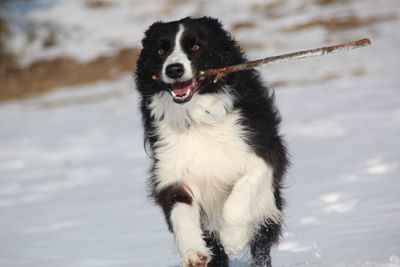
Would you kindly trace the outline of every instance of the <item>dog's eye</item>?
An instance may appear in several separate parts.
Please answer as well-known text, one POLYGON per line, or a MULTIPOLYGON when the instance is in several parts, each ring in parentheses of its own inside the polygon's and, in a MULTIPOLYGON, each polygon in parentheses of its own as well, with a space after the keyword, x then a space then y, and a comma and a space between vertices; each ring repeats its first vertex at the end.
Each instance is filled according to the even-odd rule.
POLYGON ((157 50, 157 54, 160 55, 164 55, 164 50, 160 48, 158 49, 157 50))
POLYGON ((200 45, 196 44, 195 44, 191 47, 191 51, 195 52, 200 50, 200 45))

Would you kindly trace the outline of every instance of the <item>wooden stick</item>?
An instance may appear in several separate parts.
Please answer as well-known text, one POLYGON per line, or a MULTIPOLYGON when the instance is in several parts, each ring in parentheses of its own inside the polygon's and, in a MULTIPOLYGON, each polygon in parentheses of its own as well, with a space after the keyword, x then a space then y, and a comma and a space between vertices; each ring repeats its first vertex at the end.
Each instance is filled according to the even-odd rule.
POLYGON ((214 84, 225 75, 229 73, 250 69, 259 66, 263 64, 270 64, 289 61, 291 60, 304 58, 324 55, 330 53, 341 51, 348 50, 365 46, 372 44, 369 39, 365 38, 360 40, 355 41, 341 44, 314 49, 285 54, 277 56, 267 57, 262 59, 251 61, 244 63, 230 66, 199 71, 198 80, 203 80, 209 77, 216 76, 214 79, 214 84))

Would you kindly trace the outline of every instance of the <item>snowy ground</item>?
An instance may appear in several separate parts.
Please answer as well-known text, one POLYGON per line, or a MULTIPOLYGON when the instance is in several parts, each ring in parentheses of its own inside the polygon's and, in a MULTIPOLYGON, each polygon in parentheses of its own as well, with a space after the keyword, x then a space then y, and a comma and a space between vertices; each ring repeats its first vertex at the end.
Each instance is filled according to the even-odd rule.
MULTIPOLYGON (((400 80, 398 76, 400 35, 398 19, 346 31, 328 32, 318 28, 292 33, 282 33, 277 28, 317 15, 332 15, 344 8, 339 4, 322 10, 313 5, 296 15, 295 0, 282 11, 291 15, 268 23, 263 23, 261 18, 248 12, 236 13, 246 5, 242 4, 228 5, 224 9, 211 1, 206 11, 223 19, 228 27, 236 20, 253 20, 258 27, 237 32, 237 39, 267 44, 267 53, 273 54, 317 46, 325 43, 328 37, 335 42, 367 36, 372 38, 373 46, 341 54, 262 68, 263 76, 270 82, 285 80, 288 84, 276 90, 277 102, 283 117, 282 131, 287 138, 293 164, 287 177, 286 231, 282 244, 273 251, 274 266, 356 267, 361 266, 400 267, 400 141, 400 80), (336 79, 325 78, 333 73, 336 79)), ((0 103, 0 267, 52 267, 143 266, 178 267, 178 260, 174 251, 172 237, 167 231, 160 211, 146 199, 146 172, 149 162, 143 151, 141 128, 133 80, 128 74, 116 80, 69 88, 28 100, 0 103)), ((363 16, 399 12, 399 1, 387 1, 378 5, 376 1, 354 1, 345 7, 353 13, 363 16)), ((125 42, 138 42, 146 25, 160 15, 144 2, 126 16, 137 22, 132 28, 133 39, 125 42)), ((83 60, 92 56, 84 49, 79 52, 56 46, 53 51, 39 50, 30 53, 38 57, 70 52, 83 60)), ((49 4, 34 11, 32 15, 51 10, 59 10, 66 5, 79 10, 78 1, 48 1, 49 4)), ((63 16, 60 21, 71 19, 84 30, 96 19, 86 14, 87 21, 79 21, 80 16, 63 16)), ((175 16, 183 16, 196 6, 184 5, 177 10, 169 11, 175 16)), ((119 15, 129 1, 120 0, 112 11, 119 15)), ((233 267, 246 266, 246 256, 233 259, 233 267)), ((113 51, 101 37, 99 54, 113 51)), ((250 50, 250 58, 266 55, 263 48, 250 50)), ((89 48, 95 38, 91 34, 87 40, 89 48)), ((65 46, 75 48, 74 39, 65 38, 73 43, 65 46)), ((49 11, 47 16, 37 16, 43 19, 55 16, 49 11)), ((129 27, 115 33, 129 31, 129 27)), ((105 29, 103 38, 108 39, 105 29)))

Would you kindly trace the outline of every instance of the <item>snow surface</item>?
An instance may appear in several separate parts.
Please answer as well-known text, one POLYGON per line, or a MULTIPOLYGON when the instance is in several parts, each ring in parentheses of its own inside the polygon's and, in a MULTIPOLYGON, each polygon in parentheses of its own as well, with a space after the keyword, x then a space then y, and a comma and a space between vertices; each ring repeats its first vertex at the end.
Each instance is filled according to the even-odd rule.
MULTIPOLYGON (((251 20, 258 26, 235 33, 238 40, 265 43, 265 48, 249 49, 250 58, 315 47, 327 43, 345 41, 367 36, 372 39, 373 46, 339 54, 262 68, 263 77, 270 82, 283 81, 287 83, 276 89, 277 102, 283 118, 282 133, 286 136, 292 159, 285 192, 287 199, 285 235, 281 243, 273 252, 274 266, 356 267, 360 266, 393 267, 400 266, 400 107, 399 53, 400 35, 398 19, 346 31, 330 32, 318 28, 292 33, 282 33, 281 27, 314 17, 348 13, 364 16, 399 12, 400 4, 397 0, 379 1, 353 1, 347 5, 333 5, 323 9, 313 4, 297 10, 298 1, 292 1, 280 11, 288 15, 276 20, 266 20, 248 8, 254 2, 207 1, 206 12, 221 18, 228 28, 236 21, 251 20), (334 73, 334 79, 326 78, 334 73)), ((149 161, 143 150, 143 138, 133 79, 128 74, 120 79, 67 88, 36 98, 0 103, 0 267, 55 266, 81 267, 114 266, 162 266, 177 267, 179 262, 174 249, 172 236, 168 232, 161 213, 146 197, 146 180, 149 161)), ((198 9, 196 5, 184 4, 174 9, 161 12, 163 5, 150 1, 119 1, 108 10, 87 10, 80 1, 48 0, 37 8, 27 11, 27 17, 37 20, 55 20, 63 30, 70 28, 73 35, 49 50, 24 44, 20 45, 30 53, 21 53, 22 62, 66 53, 84 61, 99 54, 110 53, 119 47, 108 42, 115 37, 121 46, 130 45, 137 46, 147 25, 161 17, 183 17, 198 9), (106 21, 91 12, 105 12, 106 21), (118 31, 106 27, 117 26, 118 31)), ((247 253, 231 261, 233 267, 246 266, 247 253)), ((26 38, 22 32, 9 42, 26 38)))

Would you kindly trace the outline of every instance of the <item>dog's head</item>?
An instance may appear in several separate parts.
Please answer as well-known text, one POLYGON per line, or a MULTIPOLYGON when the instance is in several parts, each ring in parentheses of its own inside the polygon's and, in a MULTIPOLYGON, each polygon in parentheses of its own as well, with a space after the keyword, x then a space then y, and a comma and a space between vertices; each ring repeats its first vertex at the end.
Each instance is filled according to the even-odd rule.
POLYGON ((171 95, 171 99, 176 103, 185 103, 191 100, 194 95, 210 92, 217 92, 225 83, 229 82, 229 76, 216 84, 213 83, 211 78, 199 81, 198 76, 200 70, 205 70, 211 68, 227 66, 244 62, 245 59, 240 49, 231 37, 229 33, 224 30, 218 20, 208 17, 196 18, 198 19, 186 18, 181 20, 166 23, 160 22, 155 23, 145 32, 145 36, 142 42, 143 48, 137 63, 136 78, 137 86, 139 91, 143 97, 149 97, 162 91, 168 91, 171 95))

